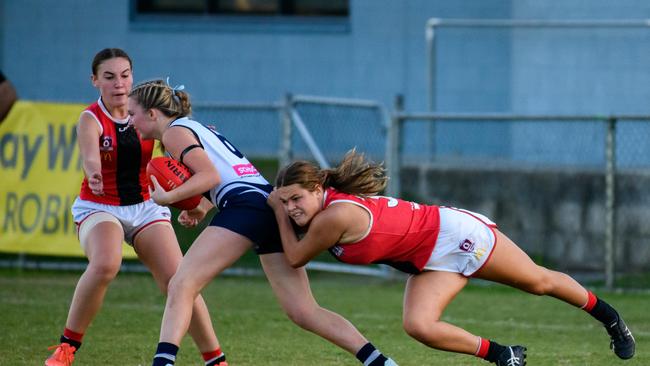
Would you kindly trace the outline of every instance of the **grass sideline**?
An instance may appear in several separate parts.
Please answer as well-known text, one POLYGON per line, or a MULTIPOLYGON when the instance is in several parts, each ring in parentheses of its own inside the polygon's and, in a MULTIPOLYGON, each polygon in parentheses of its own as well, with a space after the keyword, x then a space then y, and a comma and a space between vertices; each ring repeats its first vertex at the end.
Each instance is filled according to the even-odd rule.
MULTIPOLYGON (((443 319, 464 327, 474 333, 505 343, 522 343, 528 347, 528 362, 532 365, 616 365, 619 361, 608 348, 608 339, 604 330, 585 313, 551 298, 533 296, 500 286, 482 286, 470 285, 453 301, 443 319)), ((274 365, 291 366, 315 365, 359 365, 355 358, 318 337, 302 330, 291 323, 281 311, 265 279, 261 277, 224 277, 210 283, 204 293, 224 349, 232 366, 274 365)), ((322 305, 345 316, 382 350, 402 365, 488 365, 473 357, 436 351, 423 346, 407 336, 401 329, 402 281, 388 281, 358 276, 311 272, 312 288, 316 297, 322 305)), ((47 347, 56 343, 65 321, 68 307, 79 273, 32 271, 0 270, 0 293, 1 333, 0 365, 40 365, 48 355, 47 347)), ((164 301, 149 274, 121 273, 110 287, 102 310, 87 333, 83 347, 77 356, 76 365, 149 365, 157 342, 164 301)), ((650 318, 645 311, 650 298, 648 293, 600 293, 622 311, 637 340, 637 355, 626 366, 650 364, 650 318)), ((202 365, 197 349, 190 338, 185 337, 176 365, 202 365)))

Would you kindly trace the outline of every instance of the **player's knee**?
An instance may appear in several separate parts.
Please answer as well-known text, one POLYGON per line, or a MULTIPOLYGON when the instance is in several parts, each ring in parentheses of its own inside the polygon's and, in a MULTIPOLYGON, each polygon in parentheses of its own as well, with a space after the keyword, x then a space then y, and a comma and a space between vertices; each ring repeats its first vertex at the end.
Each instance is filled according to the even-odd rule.
POLYGON ((421 321, 423 320, 418 321, 414 319, 404 319, 403 323, 403 327, 406 333, 413 338, 421 342, 434 346, 441 340, 439 335, 443 333, 436 330, 438 322, 434 321, 435 322, 421 321))
POLYGON ((287 316, 292 322, 304 329, 310 330, 311 326, 311 322, 314 318, 314 314, 315 312, 312 306, 308 306, 300 304, 291 304, 284 309, 287 316))
POLYGON ((554 287, 553 283, 550 278, 546 276, 542 276, 531 283, 526 284, 524 290, 532 294, 539 296, 547 295, 552 292, 554 287))
POLYGON ((420 339, 423 332, 422 327, 418 323, 404 319, 403 324, 403 328, 406 333, 410 336, 414 338, 419 340, 420 339))
POLYGON ((166 287, 162 291, 170 297, 179 296, 184 296, 184 294, 194 293, 198 294, 199 291, 195 288, 195 284, 189 276, 185 276, 178 272, 168 280, 167 286, 161 285, 161 287, 166 287))
POLYGON ((98 263, 91 263, 88 268, 87 271, 95 280, 101 283, 107 283, 112 281, 117 275, 119 271, 121 263, 119 262, 102 262, 98 263))

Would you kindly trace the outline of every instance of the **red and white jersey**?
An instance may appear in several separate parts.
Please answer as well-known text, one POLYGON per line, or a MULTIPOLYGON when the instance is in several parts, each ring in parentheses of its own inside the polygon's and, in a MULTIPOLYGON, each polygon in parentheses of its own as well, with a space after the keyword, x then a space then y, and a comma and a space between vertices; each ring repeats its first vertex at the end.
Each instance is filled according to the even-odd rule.
POLYGON ((99 197, 92 193, 85 177, 81 185, 80 198, 84 200, 111 205, 125 206, 139 203, 149 199, 148 182, 146 175, 146 165, 151 159, 155 140, 143 140, 133 126, 129 124, 128 119, 121 120, 112 117, 103 104, 100 98, 97 102, 91 105, 82 112, 90 114, 100 126, 99 148, 104 195, 99 197))
POLYGON ((399 270, 409 273, 420 273, 430 257, 436 243, 440 227, 439 206, 424 205, 390 197, 379 196, 367 197, 361 197, 339 192, 332 188, 328 188, 325 193, 323 208, 342 202, 352 203, 366 209, 370 216, 370 224, 366 235, 361 239, 353 243, 339 243, 328 250, 340 261, 352 264, 387 264, 399 270))

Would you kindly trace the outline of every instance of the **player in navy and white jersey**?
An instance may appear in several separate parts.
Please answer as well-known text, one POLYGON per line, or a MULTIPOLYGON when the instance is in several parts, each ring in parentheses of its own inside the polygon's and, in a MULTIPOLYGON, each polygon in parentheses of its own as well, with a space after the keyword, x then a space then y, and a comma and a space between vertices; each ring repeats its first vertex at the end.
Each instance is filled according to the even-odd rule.
POLYGON ((385 263, 410 274, 404 297, 403 325, 407 333, 424 344, 437 349, 474 355, 501 366, 521 366, 526 364, 524 346, 505 346, 475 335, 439 319, 446 307, 468 282, 470 276, 505 284, 538 295, 549 295, 583 309, 603 324, 611 338, 611 346, 618 357, 626 360, 634 356, 635 340, 617 311, 569 276, 537 265, 487 217, 467 210, 415 203, 390 197, 377 196, 385 187, 387 178, 382 166, 367 162, 363 156, 351 150, 336 168, 323 170, 307 160, 294 162, 277 173, 276 190, 269 195, 268 204, 273 207, 278 223, 286 256, 294 267, 301 267, 321 252, 328 250, 339 260, 352 264, 385 263), (298 226, 308 228, 299 240, 294 231, 291 221, 298 226))
POLYGON ((339 315, 320 307, 312 296, 305 268, 291 268, 283 252, 275 217, 266 200, 273 188, 237 148, 215 130, 189 118, 191 107, 188 94, 178 88, 173 88, 161 80, 142 83, 133 89, 129 97, 129 111, 134 125, 143 137, 161 140, 167 153, 187 166, 194 173, 185 183, 167 193, 152 176, 154 190, 151 197, 159 204, 167 205, 202 193, 210 199, 204 198, 196 209, 180 212, 179 222, 191 227, 204 218, 208 210, 215 206, 220 210, 188 250, 177 272, 172 279, 162 324, 160 340, 153 362, 154 366, 173 364, 181 341, 187 329, 191 313, 191 303, 200 291, 216 276, 231 265, 251 247, 255 249, 268 279, 283 309, 292 320, 303 328, 317 334, 353 354, 366 366, 395 365, 393 361, 382 354, 348 321, 339 315))
MULTIPOLYGON (((146 165, 151 159, 154 144, 153 140, 144 140, 129 122, 127 106, 128 93, 132 85, 132 61, 122 49, 108 48, 97 53, 92 64, 92 83, 100 92, 99 100, 82 112, 77 128, 80 153, 85 174, 79 196, 72 205, 72 213, 77 226, 79 241, 89 262, 85 271, 78 282, 73 296, 64 330, 59 345, 52 347, 55 351, 44 363, 48 366, 70 366, 88 328, 99 311, 109 285, 120 269, 122 258, 122 241, 132 245, 139 258, 152 274, 162 292, 166 293, 168 283, 183 257, 170 222, 171 216, 168 208, 158 205, 150 199, 146 174, 146 165)), ((221 353, 204 300, 199 296, 191 306, 194 314, 190 331, 207 365, 219 365, 221 353)))

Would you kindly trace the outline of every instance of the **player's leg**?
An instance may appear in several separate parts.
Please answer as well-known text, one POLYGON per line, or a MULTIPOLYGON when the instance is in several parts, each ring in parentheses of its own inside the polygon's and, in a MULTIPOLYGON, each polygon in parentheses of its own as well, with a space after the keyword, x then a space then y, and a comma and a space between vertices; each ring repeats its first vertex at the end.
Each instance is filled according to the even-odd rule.
POLYGON ((506 284, 537 295, 549 295, 581 308, 603 323, 611 337, 612 341, 611 345, 617 355, 621 358, 630 358, 634 355, 635 343, 634 339, 626 325, 615 309, 586 289, 570 276, 566 274, 548 269, 534 263, 531 258, 505 235, 496 229, 497 243, 491 258, 482 269, 475 274, 476 277, 506 284))
POLYGON ((438 271, 428 271, 417 275, 410 276, 407 282, 404 298, 403 317, 403 325, 406 332, 415 339, 433 348, 455 352, 474 354, 477 348, 477 337, 460 328, 440 320, 444 310, 453 299, 468 282, 467 278, 457 273, 438 271))
MULTIPOLYGON (((182 259, 182 254, 170 222, 162 221, 147 226, 138 233, 134 240, 134 247, 139 258, 152 274, 162 293, 166 295, 169 282, 176 271, 182 259)), ((192 310, 192 316, 188 331, 197 345, 205 361, 209 361, 206 365, 216 365, 225 360, 213 328, 207 307, 201 295, 197 295, 192 310)))
POLYGON ((121 264, 122 252, 123 231, 119 221, 109 214, 104 212, 100 212, 91 215, 81 223, 79 230, 79 237, 89 262, 86 269, 78 281, 71 303, 63 335, 61 337, 61 345, 57 346, 52 356, 44 364, 53 366, 66 365, 67 359, 71 363, 73 353, 80 348, 83 336, 94 318, 101 308, 106 291, 110 283, 118 273, 121 264))
POLYGON ((260 260, 265 273, 277 299, 289 318, 299 326, 324 338, 354 355, 365 365, 389 365, 394 363, 375 348, 349 321, 338 314, 323 308, 317 303, 311 291, 306 271, 303 267, 297 269, 291 267, 283 253, 260 254, 260 260))
POLYGON ((172 364, 181 341, 189 327, 194 301, 202 289, 216 276, 231 265, 251 247, 251 241, 243 236, 221 227, 209 226, 200 234, 182 259, 177 271, 172 278, 169 285, 167 299, 161 327, 160 340, 153 365, 163 365, 172 364))
POLYGON ((500 231, 495 230, 496 238, 496 245, 490 258, 484 266, 473 276, 475 277, 506 284, 533 294, 552 296, 579 307, 587 303, 587 290, 571 277, 563 273, 550 270, 534 263, 531 258, 500 231))
POLYGON ((410 277, 407 283, 404 300, 403 321, 405 331, 420 342, 436 349, 473 355, 494 363, 501 365, 517 366, 525 364, 525 348, 520 346, 504 346, 472 334, 461 328, 440 320, 444 310, 467 283, 468 279, 460 273, 440 271, 428 271, 410 277))

